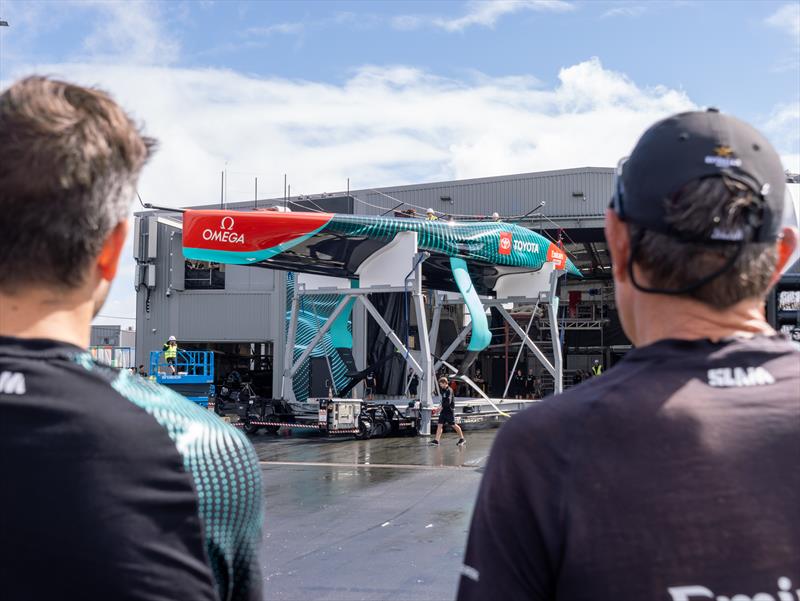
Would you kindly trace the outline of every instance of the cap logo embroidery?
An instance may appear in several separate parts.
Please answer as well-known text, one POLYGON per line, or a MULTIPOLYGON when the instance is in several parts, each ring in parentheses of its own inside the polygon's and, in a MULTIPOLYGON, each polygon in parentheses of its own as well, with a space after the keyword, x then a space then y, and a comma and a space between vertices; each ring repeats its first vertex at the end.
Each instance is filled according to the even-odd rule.
POLYGON ((735 157, 731 147, 723 145, 719 145, 714 148, 714 155, 709 155, 705 157, 705 164, 714 165, 719 168, 739 167, 742 163, 741 159, 735 157))

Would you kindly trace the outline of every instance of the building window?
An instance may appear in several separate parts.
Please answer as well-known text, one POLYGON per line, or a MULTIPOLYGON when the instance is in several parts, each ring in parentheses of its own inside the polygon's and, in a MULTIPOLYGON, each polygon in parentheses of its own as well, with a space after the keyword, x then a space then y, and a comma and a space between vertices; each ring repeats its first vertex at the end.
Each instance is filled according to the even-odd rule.
POLYGON ((225 286, 225 265, 218 263, 201 261, 185 260, 184 287, 188 290, 224 290, 225 286))

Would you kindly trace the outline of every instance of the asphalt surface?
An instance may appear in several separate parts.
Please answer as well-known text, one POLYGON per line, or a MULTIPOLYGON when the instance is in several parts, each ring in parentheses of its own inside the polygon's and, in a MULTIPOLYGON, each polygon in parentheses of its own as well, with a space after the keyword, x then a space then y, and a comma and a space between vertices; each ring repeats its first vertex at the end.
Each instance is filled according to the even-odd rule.
POLYGON ((278 436, 262 434, 251 438, 261 459, 265 486, 266 513, 262 559, 265 599, 278 601, 313 600, 392 600, 403 601, 454 599, 471 514, 480 479, 496 430, 468 432, 466 448, 457 448, 455 434, 446 434, 440 448, 430 446, 428 437, 376 439, 367 441, 318 439, 308 435, 278 436))

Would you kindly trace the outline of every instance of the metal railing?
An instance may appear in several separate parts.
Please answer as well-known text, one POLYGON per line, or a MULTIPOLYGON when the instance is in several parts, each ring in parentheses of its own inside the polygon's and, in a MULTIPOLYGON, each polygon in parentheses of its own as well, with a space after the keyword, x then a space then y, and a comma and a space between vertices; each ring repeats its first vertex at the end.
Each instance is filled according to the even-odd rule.
POLYGON ((165 351, 151 351, 150 356, 150 374, 156 376, 194 376, 200 378, 208 378, 213 379, 214 365, 213 353, 209 351, 190 351, 178 349, 174 363, 168 362, 165 356, 165 351))

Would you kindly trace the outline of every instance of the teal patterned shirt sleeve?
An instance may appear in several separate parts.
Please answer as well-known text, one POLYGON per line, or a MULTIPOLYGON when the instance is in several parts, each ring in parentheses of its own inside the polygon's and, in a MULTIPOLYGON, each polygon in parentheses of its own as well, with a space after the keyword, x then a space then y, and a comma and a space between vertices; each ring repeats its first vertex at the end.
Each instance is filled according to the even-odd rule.
POLYGON ((192 475, 198 495, 199 514, 205 529, 206 549, 221 601, 231 601, 261 599, 261 585, 259 556, 262 522, 262 485, 258 459, 252 446, 243 434, 222 421, 218 417, 167 388, 122 371, 111 384, 115 390, 154 417, 166 430, 183 458, 185 469, 192 475))

